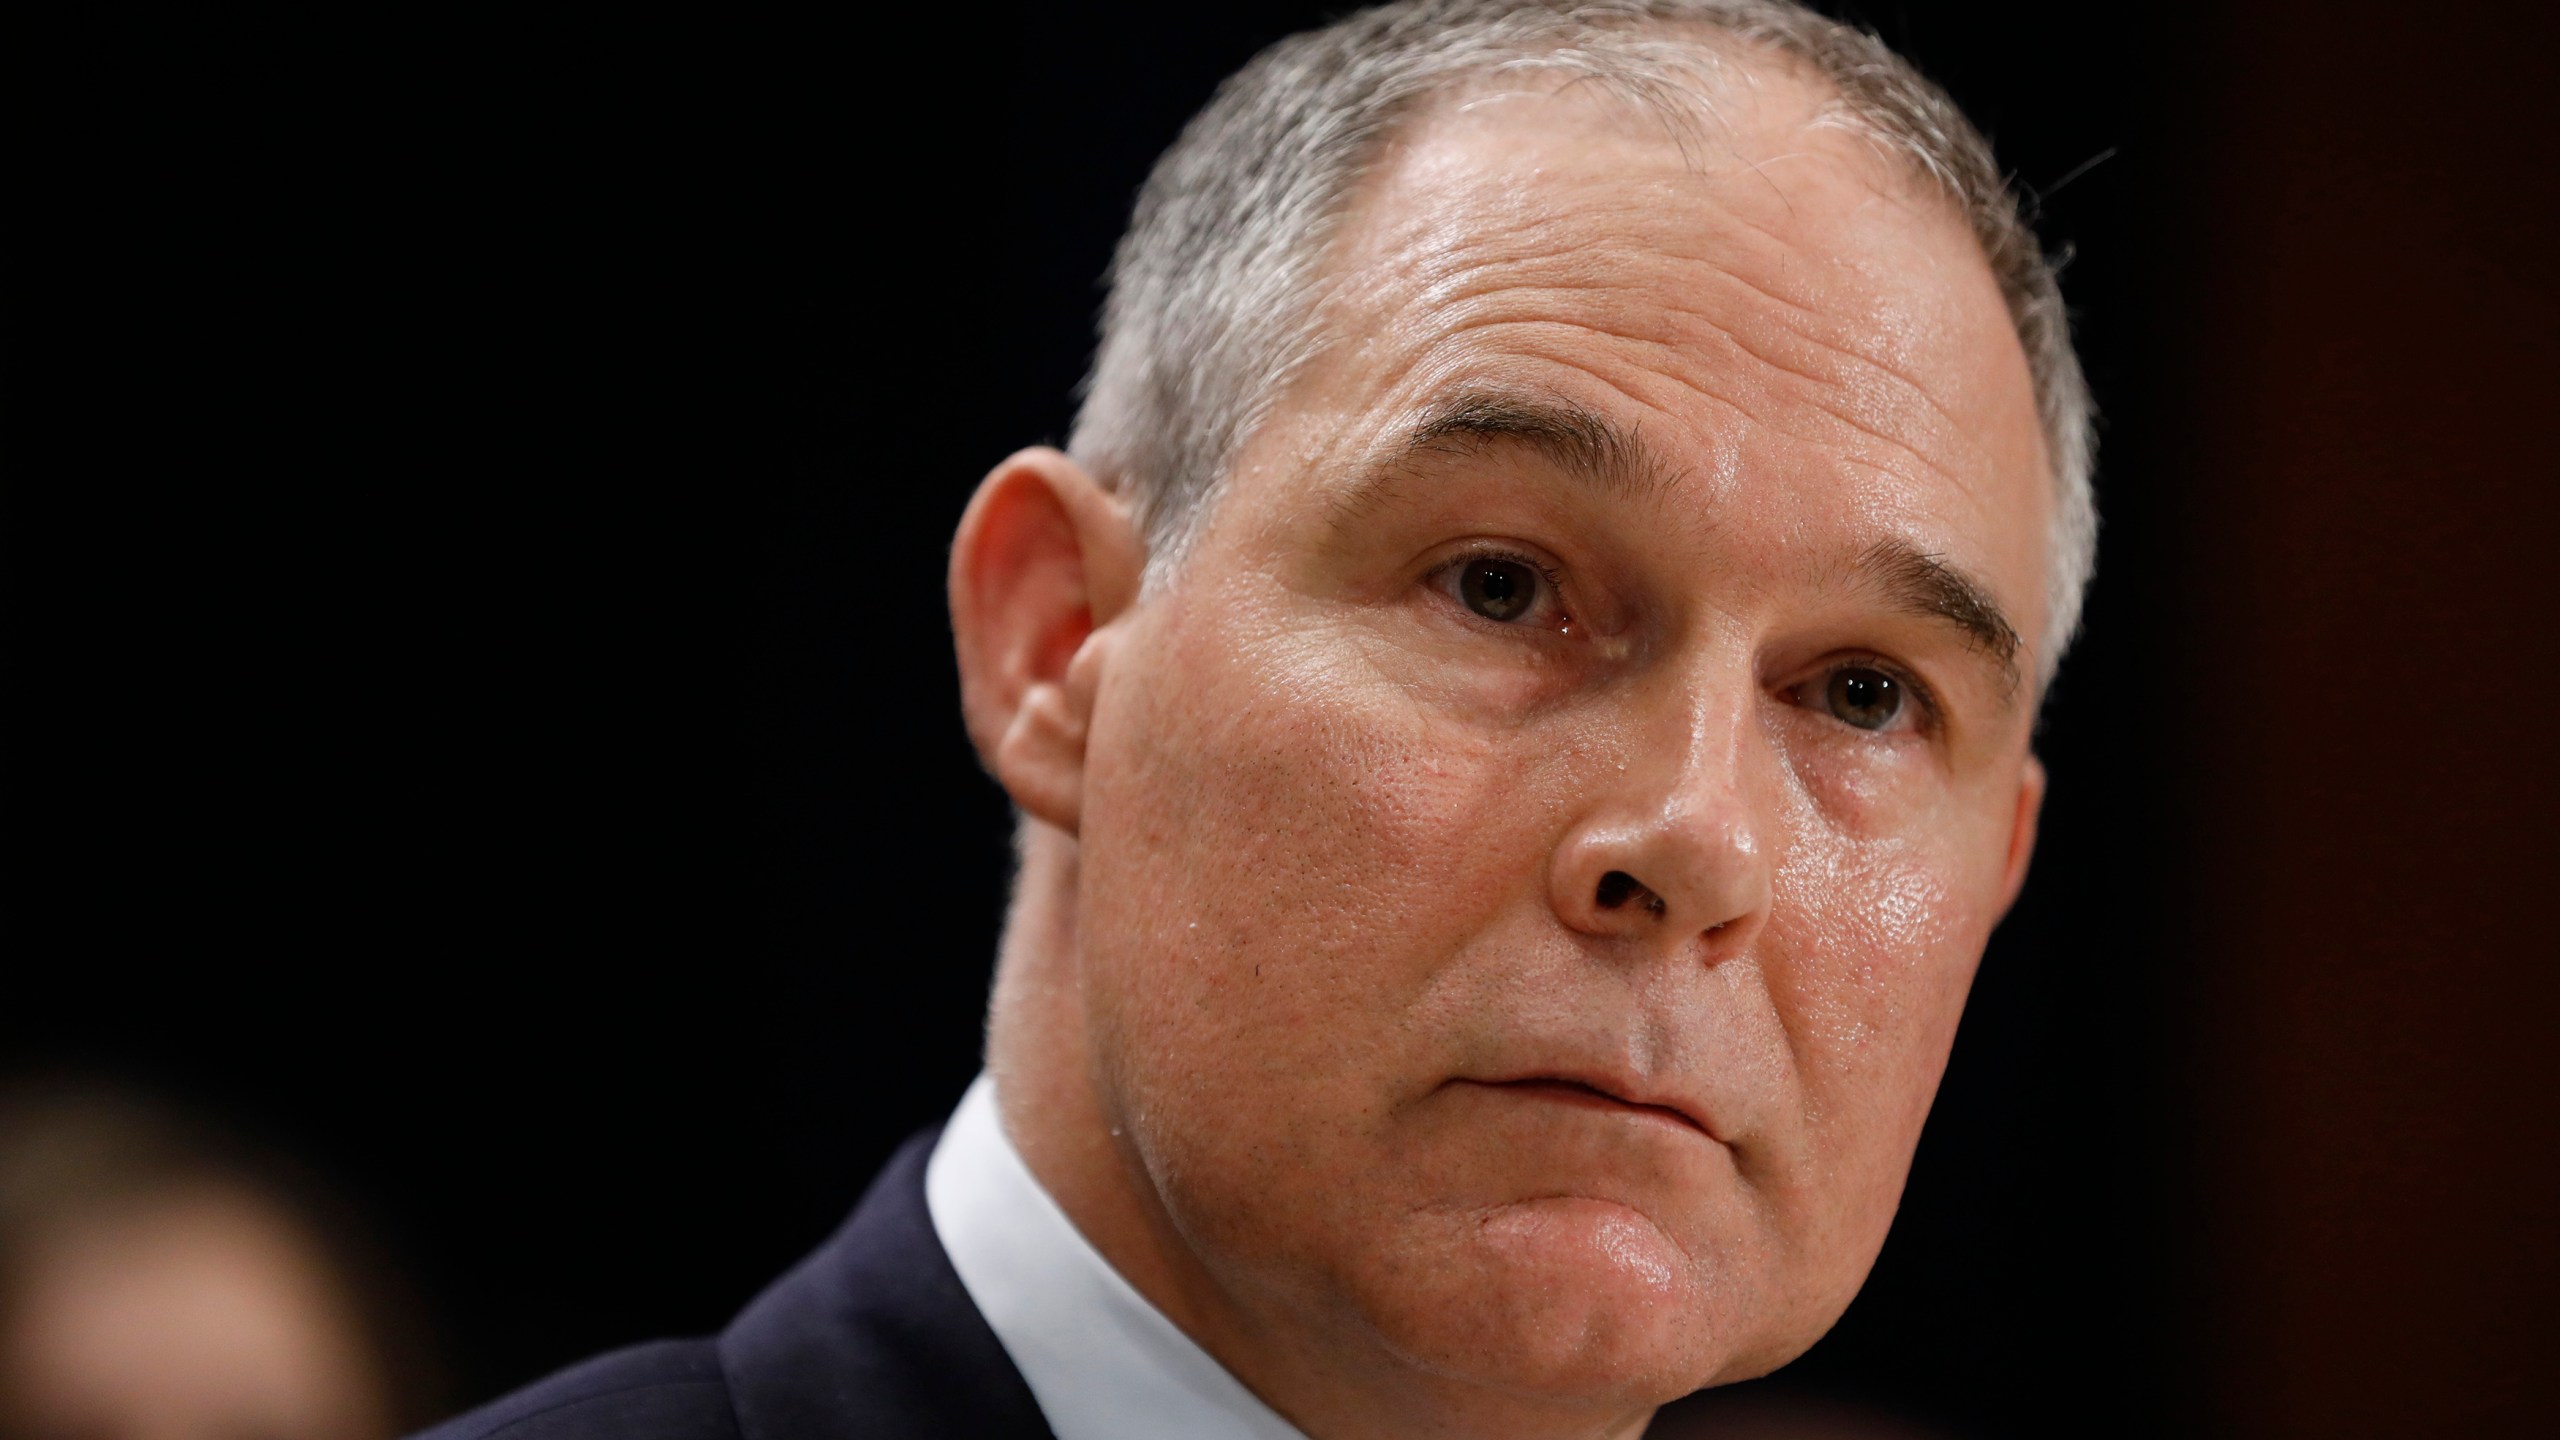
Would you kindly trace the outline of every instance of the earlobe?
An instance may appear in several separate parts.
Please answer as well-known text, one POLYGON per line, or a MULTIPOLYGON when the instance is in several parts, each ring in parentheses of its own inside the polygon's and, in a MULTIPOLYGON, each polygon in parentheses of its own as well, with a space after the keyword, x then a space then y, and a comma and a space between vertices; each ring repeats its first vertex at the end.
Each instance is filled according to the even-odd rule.
POLYGON ((1010 456, 991 471, 974 496, 955 534, 949 576, 949 595, 966 722, 982 761, 1025 812, 1072 835, 1078 828, 1085 743, 1109 646, 1101 631, 1135 601, 1143 557, 1128 509, 1063 452, 1039 446, 1010 456))

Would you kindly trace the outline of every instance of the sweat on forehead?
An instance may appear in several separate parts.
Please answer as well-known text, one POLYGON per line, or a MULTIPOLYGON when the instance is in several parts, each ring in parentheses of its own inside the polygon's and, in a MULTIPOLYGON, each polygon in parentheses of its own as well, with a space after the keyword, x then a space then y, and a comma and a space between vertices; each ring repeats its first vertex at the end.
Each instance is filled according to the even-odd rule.
POLYGON ((1317 427, 1334 442, 1357 448, 1468 386, 1602 387, 1584 400, 1708 437, 1774 422, 1780 391, 1817 401, 1801 419, 1835 440, 1887 447, 1886 466, 1975 476, 2003 458, 1983 453, 1987 436, 2010 436, 2013 406, 2033 407, 2028 377, 1992 278, 1951 206, 1905 186, 1857 139, 1805 127, 1810 101, 1773 94, 1736 122, 1711 156, 1685 154, 1659 134, 1571 91, 1483 96, 1422 119, 1383 155, 1325 251, 1308 351, 1264 426, 1312 403, 1326 410, 1317 427))
POLYGON ((1328 303, 1362 304, 1363 266, 1407 266, 1417 255, 1595 243, 1610 231, 1654 231, 1672 253, 1712 253, 1719 233, 1759 246, 1804 240, 1808 187, 1847 197, 1853 206, 1885 201, 1897 229, 1927 228, 1961 236, 1963 218, 1944 194, 1862 136, 1838 124, 1822 81, 1763 56, 1749 70, 1722 64, 1698 75, 1695 87, 1592 85, 1580 74, 1511 70, 1444 91, 1383 136, 1332 216, 1309 289, 1318 323, 1303 338, 1312 347, 1356 335, 1366 327, 1358 315, 1324 315, 1328 303), (1651 222, 1683 216, 1666 236, 1651 222))
POLYGON ((1147 537, 1151 588, 1177 568, 1213 493, 1314 347, 1325 249, 1396 135, 1452 98, 1502 89, 1570 89, 1709 160, 1740 114, 1781 93, 1805 105, 1811 128, 1872 153, 1884 175, 1923 178, 1967 224, 1996 281, 2031 373, 2056 496, 2046 627, 2034 648, 2045 677, 2073 630, 2094 554, 2090 409, 2053 274, 1985 142, 1944 94, 1876 39, 1787 0, 1400 0, 1278 42, 1229 80, 1153 169, 1113 260, 1095 360, 1068 449, 1105 484, 1128 497, 1147 537))
MULTIPOLYGON (((1786 476, 1799 504, 1861 513, 1910 510, 1924 493, 1951 499, 1901 543, 1993 569, 2004 608, 2030 633, 2042 630, 2043 457, 2028 374, 1992 276, 1958 214, 1937 195, 1912 187, 1860 138, 1813 126, 1820 100, 1791 78, 1759 89, 1731 108, 1709 146, 1682 147, 1644 116, 1577 86, 1488 88, 1448 98, 1386 145, 1326 251, 1310 354, 1236 460, 1236 493, 1317 475, 1401 474, 1378 456, 1447 450, 1451 439, 1521 441, 1575 473, 1669 476, 1680 474, 1786 476)), ((2035 657, 2002 620, 1973 625, 2003 667, 2035 657)), ((1683 490, 1701 520, 1724 509, 1719 482, 1683 490)), ((1984 608, 1932 605, 1924 608, 1962 620, 1984 608)))

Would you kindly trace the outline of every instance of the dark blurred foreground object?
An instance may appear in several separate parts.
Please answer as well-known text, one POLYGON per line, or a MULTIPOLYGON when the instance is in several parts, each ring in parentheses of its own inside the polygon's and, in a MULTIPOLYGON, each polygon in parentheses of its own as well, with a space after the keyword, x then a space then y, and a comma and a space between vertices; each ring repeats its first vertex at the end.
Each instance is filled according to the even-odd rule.
POLYGON ((0 1438, 30 1440, 374 1440, 394 1434, 434 1403, 414 1333, 381 1264, 353 1239, 351 1226, 288 1168, 193 1119, 117 1089, 57 1084, 0 1089, 0 1438))

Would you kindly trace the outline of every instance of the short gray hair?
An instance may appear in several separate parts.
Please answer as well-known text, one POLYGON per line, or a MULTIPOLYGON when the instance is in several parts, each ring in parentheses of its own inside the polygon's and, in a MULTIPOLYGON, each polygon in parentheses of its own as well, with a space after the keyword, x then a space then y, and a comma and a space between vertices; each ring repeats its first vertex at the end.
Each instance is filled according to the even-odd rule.
POLYGON ((1967 220, 2002 291, 2027 360, 2057 492, 2046 632, 2039 647, 2039 679, 2048 679, 2076 628, 2095 553, 2093 404, 2071 342, 2056 274, 1982 136, 1946 94, 1875 37, 1783 0, 1401 0, 1276 43, 1227 80, 1152 170, 1112 264, 1099 344, 1068 448, 1103 484, 1128 497, 1149 547, 1151 579, 1176 564, 1226 471, 1294 373, 1314 354, 1318 268, 1339 216, 1395 129, 1431 98, 1484 75, 1537 72, 1593 82, 1657 111, 1699 104, 1694 78, 1719 58, 1699 29, 1795 62, 1835 92, 1821 121, 1857 132, 1951 199, 1967 220))

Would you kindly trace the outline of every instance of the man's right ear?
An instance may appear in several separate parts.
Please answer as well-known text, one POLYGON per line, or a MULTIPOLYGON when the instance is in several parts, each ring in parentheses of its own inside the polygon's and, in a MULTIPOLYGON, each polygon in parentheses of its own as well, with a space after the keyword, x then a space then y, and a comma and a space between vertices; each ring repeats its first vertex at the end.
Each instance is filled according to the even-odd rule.
POLYGON ((1071 835, 1078 832, 1086 738, 1108 645, 1098 633, 1136 600, 1144 553, 1126 504, 1100 487, 1073 459, 1050 447, 1033 447, 1009 456, 989 473, 970 502, 955 535, 949 570, 949 596, 966 723, 981 760, 1024 812, 1071 835))

